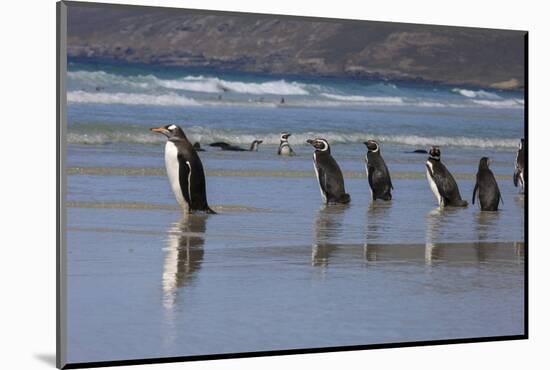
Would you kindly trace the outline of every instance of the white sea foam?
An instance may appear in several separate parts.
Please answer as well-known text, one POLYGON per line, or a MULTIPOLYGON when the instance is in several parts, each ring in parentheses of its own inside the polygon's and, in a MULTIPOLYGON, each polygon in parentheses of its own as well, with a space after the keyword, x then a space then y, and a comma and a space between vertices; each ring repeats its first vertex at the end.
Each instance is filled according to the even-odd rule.
POLYGON ((499 95, 482 90, 475 91, 471 90, 457 88, 453 88, 452 91, 466 97, 471 98, 493 99, 498 99, 502 98, 499 95))
POLYGON ((321 93, 321 95, 327 98, 340 101, 355 102, 360 102, 367 103, 395 105, 403 104, 404 102, 403 98, 399 97, 370 96, 345 95, 334 94, 326 93, 321 93))
POLYGON ((73 103, 121 104, 138 105, 175 106, 207 105, 212 106, 254 106, 267 108, 280 107, 342 107, 365 106, 401 106, 425 108, 459 108, 484 107, 490 109, 508 108, 513 109, 523 109, 523 99, 515 98, 504 99, 495 93, 479 90, 478 91, 456 88, 451 91, 469 99, 453 98, 449 99, 437 94, 431 97, 409 95, 401 96, 401 91, 394 84, 388 83, 366 86, 365 95, 348 94, 329 85, 296 82, 283 79, 259 82, 245 81, 236 81, 200 75, 193 75, 172 79, 160 78, 152 74, 140 75, 122 75, 101 71, 70 71, 68 100, 73 103), (279 104, 281 95, 285 97, 285 105, 279 104), (218 95, 224 94, 223 98, 218 101, 218 95))
POLYGON ((314 89, 318 86, 283 80, 277 80, 262 82, 245 82, 224 80, 216 77, 194 76, 189 76, 178 79, 162 79, 152 75, 123 76, 109 73, 102 71, 72 71, 67 73, 70 81, 81 83, 93 88, 98 87, 120 87, 142 89, 149 89, 161 87, 166 89, 190 91, 194 92, 213 93, 234 92, 243 94, 262 95, 309 95, 308 87, 314 89))
POLYGON ((251 82, 230 81, 221 79, 215 77, 189 76, 179 80, 158 80, 158 83, 162 86, 173 89, 178 89, 199 92, 219 93, 226 92, 234 92, 243 94, 262 95, 309 95, 306 84, 281 80, 262 82, 257 83, 251 82))
POLYGON ((72 91, 67 93, 67 99, 69 103, 85 103, 108 104, 142 105, 165 106, 197 106, 201 104, 192 99, 173 93, 158 95, 134 93, 104 93, 106 92, 92 93, 80 90, 78 91, 72 91))
MULTIPOLYGON (((326 139, 332 144, 355 143, 362 143, 368 139, 374 139, 384 143, 426 148, 433 145, 464 147, 513 149, 517 147, 517 139, 472 138, 460 136, 456 137, 446 136, 425 137, 414 135, 379 135, 362 132, 354 132, 344 133, 331 131, 319 132, 309 131, 311 132, 293 133, 290 139, 292 145, 305 145, 306 140, 315 137, 321 137, 326 139)), ((90 144, 94 145, 120 142, 142 144, 156 144, 164 140, 161 136, 150 133, 146 128, 122 127, 118 130, 114 131, 108 128, 89 125, 80 125, 75 129, 70 127, 68 137, 69 143, 78 144, 90 144)), ((264 145, 279 145, 280 132, 265 133, 241 132, 219 129, 215 129, 199 126, 190 126, 182 127, 191 141, 197 141, 205 144, 218 141, 222 141, 247 147, 253 140, 260 139, 264 141, 264 145)))
POLYGON ((524 103, 523 99, 507 99, 505 100, 496 101, 490 100, 471 100, 475 103, 484 106, 494 108, 523 108, 524 104, 524 103))

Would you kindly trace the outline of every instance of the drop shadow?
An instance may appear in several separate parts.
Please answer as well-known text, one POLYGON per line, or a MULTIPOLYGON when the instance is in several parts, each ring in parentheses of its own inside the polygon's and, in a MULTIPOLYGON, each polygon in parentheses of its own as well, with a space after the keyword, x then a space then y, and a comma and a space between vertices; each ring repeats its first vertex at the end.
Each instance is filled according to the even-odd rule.
POLYGON ((56 367, 56 355, 54 354, 47 354, 43 353, 45 354, 34 354, 34 357, 38 360, 50 366, 55 367, 56 367))

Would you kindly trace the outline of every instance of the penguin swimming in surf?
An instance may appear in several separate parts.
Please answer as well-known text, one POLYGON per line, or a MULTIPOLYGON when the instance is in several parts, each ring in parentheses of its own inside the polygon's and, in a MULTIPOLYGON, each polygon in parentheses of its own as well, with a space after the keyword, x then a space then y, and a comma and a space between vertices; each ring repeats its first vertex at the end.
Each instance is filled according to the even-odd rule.
POLYGON ((249 149, 245 149, 238 146, 233 145, 223 142, 217 142, 209 144, 210 146, 214 147, 218 147, 222 150, 227 151, 258 151, 258 148, 259 144, 263 143, 263 140, 254 140, 251 144, 249 149))
POLYGON ((197 151, 206 151, 202 148, 201 147, 201 146, 199 142, 196 142, 193 144, 193 148, 197 151))
POLYGON ((520 141, 519 146, 516 157, 515 163, 515 167, 514 171, 513 180, 515 187, 521 186, 521 190, 524 191, 524 184, 525 186, 524 179, 524 141, 523 137, 520 141))
POLYGON ((379 143, 374 140, 369 140, 363 143, 367 146, 368 152, 365 158, 365 167, 372 196, 372 200, 380 199, 387 201, 391 200, 392 196, 391 192, 393 188, 389 171, 382 156, 381 156, 379 143))
POLYGON ((288 139, 291 135, 291 133, 286 132, 282 132, 280 138, 280 143, 278 151, 278 155, 288 156, 292 156, 296 154, 294 152, 293 150, 290 146, 288 142, 288 139))
POLYGON ((433 146, 429 152, 430 157, 426 163, 427 171, 427 178, 440 207, 452 206, 453 207, 467 207, 467 202, 462 199, 456 182, 451 174, 440 160, 440 152, 439 147, 433 146))
POLYGON ((488 157, 483 157, 480 159, 478 171, 476 177, 476 183, 473 191, 472 200, 472 204, 475 204, 476 192, 478 196, 480 205, 482 211, 497 211, 499 203, 502 199, 498 185, 492 172, 489 168, 490 161, 488 157))
POLYGON ((313 155, 314 168, 316 173, 320 188, 321 193, 324 203, 328 204, 335 203, 340 203, 344 204, 350 202, 350 196, 345 192, 344 179, 341 170, 337 163, 331 155, 330 146, 327 141, 327 140, 320 138, 306 140, 306 142, 314 147, 315 151, 313 155))
POLYGON ((170 183, 172 189, 178 202, 183 209, 191 213, 195 211, 203 211, 207 213, 215 213, 208 205, 206 193, 206 184, 204 170, 200 159, 196 151, 193 146, 189 141, 181 128, 173 124, 161 127, 149 129, 153 132, 160 133, 167 137, 167 141, 165 147, 165 162, 167 173, 170 183))

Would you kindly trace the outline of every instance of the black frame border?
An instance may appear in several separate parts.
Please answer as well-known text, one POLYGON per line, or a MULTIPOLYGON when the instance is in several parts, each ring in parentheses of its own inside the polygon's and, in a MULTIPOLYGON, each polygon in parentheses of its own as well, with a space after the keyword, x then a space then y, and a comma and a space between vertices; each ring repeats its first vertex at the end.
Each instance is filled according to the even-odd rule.
POLYGON ((528 256, 529 214, 528 190, 529 186, 529 132, 528 128, 529 106, 528 94, 529 58, 529 31, 472 27, 467 27, 400 22, 391 22, 351 19, 328 18, 307 16, 228 11, 120 4, 73 1, 63 1, 56 2, 56 44, 57 48, 56 73, 56 179, 56 303, 56 367, 60 369, 73 369, 184 362, 229 359, 338 352, 445 345, 521 340, 529 339, 529 260, 528 256), (65 363, 66 347, 66 321, 64 305, 66 297, 64 269, 65 236, 64 238, 66 211, 64 207, 64 183, 66 176, 64 166, 60 165, 64 150, 63 132, 64 132, 66 102, 61 96, 66 93, 61 79, 66 71, 66 44, 62 45, 66 38, 66 8, 71 5, 82 7, 123 8, 136 8, 165 11, 184 11, 194 13, 208 13, 218 15, 252 16, 278 17, 288 19, 330 22, 361 22, 408 24, 423 26, 444 27, 462 29, 505 30, 524 32, 524 135, 526 150, 525 154, 524 225, 524 334, 507 336, 478 337, 408 342, 398 342, 362 345, 310 348, 201 355, 152 358, 74 363, 65 363))

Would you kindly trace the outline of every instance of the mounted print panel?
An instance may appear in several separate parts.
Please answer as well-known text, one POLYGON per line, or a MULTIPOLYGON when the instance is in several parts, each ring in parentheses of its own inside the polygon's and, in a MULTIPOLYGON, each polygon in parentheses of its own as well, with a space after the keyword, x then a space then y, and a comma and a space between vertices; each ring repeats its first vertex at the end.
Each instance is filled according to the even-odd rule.
POLYGON ((526 62, 527 32, 521 31, 468 28, 71 2, 58 3, 58 204, 58 367, 75 367, 173 361, 526 338, 526 217, 527 179, 526 62))

